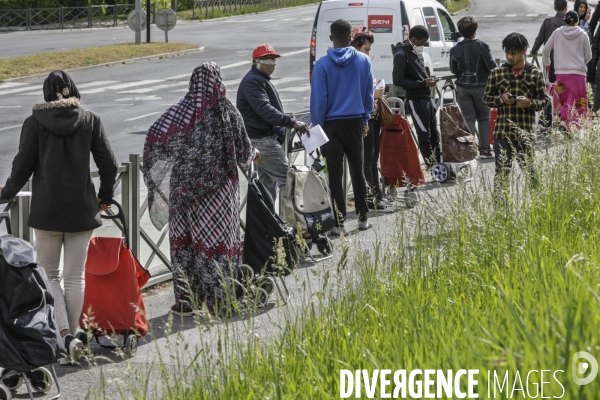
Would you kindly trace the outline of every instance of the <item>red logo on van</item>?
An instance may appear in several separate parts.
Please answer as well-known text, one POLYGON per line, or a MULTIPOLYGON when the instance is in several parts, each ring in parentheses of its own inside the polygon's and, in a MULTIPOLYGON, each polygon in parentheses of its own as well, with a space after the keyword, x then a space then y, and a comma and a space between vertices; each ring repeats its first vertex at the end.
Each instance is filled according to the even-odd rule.
POLYGON ((375 33, 393 33, 393 15, 368 15, 368 29, 375 33))

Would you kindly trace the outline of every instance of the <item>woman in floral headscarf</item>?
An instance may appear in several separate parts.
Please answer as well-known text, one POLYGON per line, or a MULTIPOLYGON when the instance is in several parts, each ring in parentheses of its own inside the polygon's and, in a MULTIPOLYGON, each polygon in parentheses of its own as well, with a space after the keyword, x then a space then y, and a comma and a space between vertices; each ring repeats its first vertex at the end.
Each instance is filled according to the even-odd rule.
POLYGON ((241 115, 227 98, 219 67, 215 63, 206 62, 195 69, 190 80, 188 93, 180 102, 169 109, 150 127, 145 143, 143 172, 148 191, 149 210, 152 221, 159 231, 168 222, 175 297, 175 303, 170 310, 178 315, 191 316, 194 308, 205 303, 209 311, 217 313, 222 309, 231 287, 225 277, 238 277, 240 257, 239 183, 236 164, 249 162, 255 153, 247 136, 241 115))

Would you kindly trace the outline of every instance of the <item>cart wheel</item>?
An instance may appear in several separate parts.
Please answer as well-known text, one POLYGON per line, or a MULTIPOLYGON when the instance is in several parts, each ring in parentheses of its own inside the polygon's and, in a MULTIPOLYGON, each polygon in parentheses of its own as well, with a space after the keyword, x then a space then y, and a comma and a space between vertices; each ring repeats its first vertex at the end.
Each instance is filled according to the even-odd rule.
POLYGON ((404 194, 404 198, 405 204, 407 208, 413 208, 419 203, 420 199, 419 198, 419 194, 415 191, 417 190, 406 190, 404 194))
POLYGON ((449 178, 450 174, 450 170, 446 164, 444 163, 439 163, 441 164, 436 164, 432 169, 431 173, 434 180, 441 183, 445 182, 449 178))
POLYGON ((333 251, 333 244, 327 236, 323 235, 320 235, 316 238, 317 248, 322 255, 327 256, 331 255, 333 251))
POLYGON ((5 384, 0 383, 0 399, 7 400, 12 400, 12 394, 9 388, 4 385, 5 384))
POLYGON ((31 385, 33 389, 37 392, 42 393, 47 393, 51 389, 53 380, 52 381, 52 376, 49 370, 43 367, 32 370, 33 378, 30 379, 31 385))
POLYGON ((258 287, 264 290, 267 294, 271 294, 273 290, 274 286, 274 282, 271 277, 266 277, 262 276, 258 278, 256 283, 258 287))
POLYGON ((390 186, 388 192, 388 199, 393 202, 396 200, 397 187, 395 186, 390 186))
MULTIPOLYGON (((9 390, 14 391, 18 390, 22 385, 23 383, 23 378, 21 374, 19 372, 19 374, 6 378, 1 378, 0 380, 0 384, 4 384, 9 390)), ((11 371, 7 370, 1 370, 0 368, 0 376, 8 374, 11 371)))
POLYGON ((137 336, 134 332, 130 332, 125 335, 124 340, 125 345, 124 348, 124 352, 127 357, 130 358, 134 357, 137 351, 138 343, 138 338, 137 336))
POLYGON ((253 269, 249 266, 245 264, 241 264, 240 267, 241 282, 244 284, 252 282, 254 279, 254 273, 253 269))
POLYGON ((268 304, 269 300, 269 293, 261 287, 257 287, 259 288, 256 288, 255 297, 256 305, 259 307, 264 307, 268 304))

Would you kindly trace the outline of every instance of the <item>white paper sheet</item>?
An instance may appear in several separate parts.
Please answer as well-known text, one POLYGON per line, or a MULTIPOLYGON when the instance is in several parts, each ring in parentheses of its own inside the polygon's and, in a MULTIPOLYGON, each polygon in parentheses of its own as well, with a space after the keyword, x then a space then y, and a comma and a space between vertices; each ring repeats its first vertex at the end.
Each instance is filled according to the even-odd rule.
POLYGON ((16 196, 19 197, 29 197, 33 194, 32 193, 31 191, 20 191, 22 192, 18 192, 16 196))
POLYGON ((310 136, 309 138, 306 134, 302 135, 301 140, 306 151, 310 153, 322 145, 328 142, 328 138, 323 130, 320 125, 316 125, 309 130, 310 136))
POLYGON ((383 79, 374 87, 377 88, 385 88, 385 80, 383 79))

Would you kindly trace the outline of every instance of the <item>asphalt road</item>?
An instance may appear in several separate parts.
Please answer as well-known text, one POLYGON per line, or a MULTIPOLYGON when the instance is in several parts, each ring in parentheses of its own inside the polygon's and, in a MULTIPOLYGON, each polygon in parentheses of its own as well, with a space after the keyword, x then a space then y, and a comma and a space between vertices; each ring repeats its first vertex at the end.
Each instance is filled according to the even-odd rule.
MULTIPOLYGON (((82 91, 82 102, 85 108, 98 114, 102 119, 119 162, 127 161, 129 153, 141 153, 147 129, 160 114, 184 95, 191 71, 203 61, 215 61, 221 66, 228 91, 228 97, 234 101, 239 82, 250 66, 251 52, 257 44, 268 42, 283 56, 278 63, 274 78, 286 111, 297 113, 307 110, 310 92, 308 77, 308 45, 317 4, 256 14, 202 22, 180 22, 170 34, 170 40, 192 43, 204 48, 203 52, 171 58, 136 61, 131 63, 77 70, 70 72, 82 91)), ((504 58, 500 44, 503 37, 511 31, 521 31, 533 43, 543 19, 554 14, 551 1, 545 0, 504 0, 500 3, 492 0, 475 0, 469 9, 458 14, 455 19, 467 14, 476 15, 480 24, 477 37, 489 44, 496 58, 504 58)), ((0 58, 106 44, 131 42, 135 36, 128 27, 107 28, 0 34, 1 47, 0 58)), ((38 76, 0 83, 0 182, 4 182, 10 172, 10 165, 17 149, 21 123, 30 114, 33 104, 43 101, 41 88, 44 77, 38 76)), ((162 40, 161 31, 153 28, 153 40, 162 40)))

